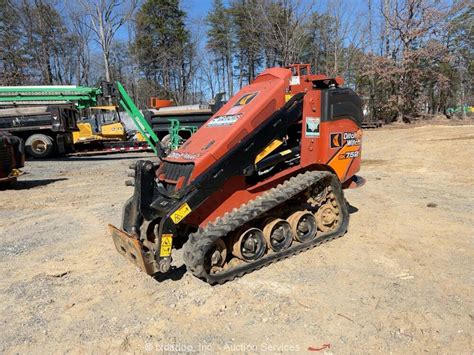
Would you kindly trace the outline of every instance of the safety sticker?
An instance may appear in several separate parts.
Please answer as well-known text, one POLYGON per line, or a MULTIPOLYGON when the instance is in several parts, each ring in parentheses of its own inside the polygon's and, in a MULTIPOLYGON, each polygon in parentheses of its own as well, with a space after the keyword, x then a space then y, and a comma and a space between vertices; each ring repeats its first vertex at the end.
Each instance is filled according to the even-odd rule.
POLYGON ((184 203, 181 207, 176 210, 171 216, 172 221, 176 224, 177 224, 182 220, 192 211, 190 207, 187 203, 184 203))
POLYGON ((307 117, 306 120, 306 136, 309 137, 319 137, 320 135, 320 118, 318 117, 307 117))
POLYGON ((215 127, 226 126, 234 124, 241 116, 243 114, 236 114, 234 115, 228 115, 218 116, 210 120, 207 124, 208 127, 215 127))
POLYGON ((254 92, 252 93, 248 93, 242 96, 234 105, 235 106, 242 106, 246 105, 252 101, 258 94, 258 92, 254 92))
POLYGON ((171 255, 172 245, 172 234, 162 234, 161 240, 160 253, 160 257, 166 257, 171 255))
POLYGON ((201 156, 201 154, 199 153, 192 153, 194 154, 188 153, 183 153, 175 151, 173 151, 169 154, 168 154, 167 158, 181 158, 187 160, 195 160, 201 156))
POLYGON ((230 108, 226 113, 226 115, 233 115, 237 114, 242 110, 243 106, 234 106, 230 108))

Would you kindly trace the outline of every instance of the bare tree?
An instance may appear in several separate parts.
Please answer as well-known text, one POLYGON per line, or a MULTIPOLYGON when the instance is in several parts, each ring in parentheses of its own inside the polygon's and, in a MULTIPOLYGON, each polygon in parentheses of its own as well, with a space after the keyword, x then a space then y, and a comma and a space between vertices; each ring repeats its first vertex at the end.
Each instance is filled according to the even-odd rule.
POLYGON ((284 0, 277 2, 266 0, 259 0, 257 6, 258 12, 249 12, 252 19, 252 25, 257 26, 257 31, 261 32, 264 44, 267 53, 271 52, 274 56, 273 65, 278 64, 285 66, 299 61, 304 47, 307 42, 307 24, 312 14, 311 10, 314 6, 314 0, 304 4, 301 0, 284 0), (259 17, 255 19, 255 14, 259 17))
POLYGON ((110 57, 113 40, 118 30, 132 17, 138 2, 137 0, 126 1, 118 0, 79 0, 87 16, 89 21, 88 25, 97 39, 95 39, 102 49, 105 73, 105 78, 108 82, 111 80, 110 57))
POLYGON ((76 34, 75 39, 77 47, 77 55, 76 78, 79 85, 89 85, 90 74, 91 58, 90 47, 89 45, 92 35, 90 27, 86 24, 80 12, 76 11, 70 14, 71 26, 75 34, 76 34))
POLYGON ((399 79, 399 95, 397 95, 397 99, 398 121, 411 121, 418 112, 417 101, 420 91, 420 82, 424 69, 421 63, 436 54, 428 51, 422 51, 431 35, 441 28, 446 18, 457 8, 440 5, 438 1, 434 0, 405 0, 401 1, 394 1, 391 8, 384 7, 382 13, 390 31, 394 33, 400 52, 398 57, 394 59, 398 65, 399 79))

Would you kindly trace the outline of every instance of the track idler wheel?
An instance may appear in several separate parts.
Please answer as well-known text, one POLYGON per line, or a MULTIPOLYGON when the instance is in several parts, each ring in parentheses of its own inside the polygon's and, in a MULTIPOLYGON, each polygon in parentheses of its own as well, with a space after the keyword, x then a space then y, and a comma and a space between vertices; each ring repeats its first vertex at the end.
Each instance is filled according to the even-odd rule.
POLYGON ((282 219, 274 219, 265 225, 263 232, 264 237, 268 247, 276 252, 284 250, 288 248, 292 244, 293 236, 290 224, 286 221, 282 219))
POLYGON ((225 243, 222 239, 218 239, 214 244, 210 250, 206 253, 205 262, 205 266, 207 264, 208 272, 223 267, 227 258, 227 247, 225 243))
POLYGON ((316 219, 313 214, 307 211, 299 211, 294 213, 289 217, 287 219, 288 223, 290 224, 294 239, 298 241, 303 243, 311 240, 315 238, 317 231, 317 224, 316 219))
POLYGON ((339 211, 337 205, 335 201, 329 201, 320 207, 315 214, 317 222, 318 229, 323 232, 327 232, 333 229, 337 226, 339 218, 339 211))
POLYGON ((232 253, 237 257, 245 261, 254 261, 260 258, 265 254, 266 250, 266 245, 264 235, 261 229, 255 228, 248 228, 250 229, 245 229, 236 234, 233 242, 232 253))

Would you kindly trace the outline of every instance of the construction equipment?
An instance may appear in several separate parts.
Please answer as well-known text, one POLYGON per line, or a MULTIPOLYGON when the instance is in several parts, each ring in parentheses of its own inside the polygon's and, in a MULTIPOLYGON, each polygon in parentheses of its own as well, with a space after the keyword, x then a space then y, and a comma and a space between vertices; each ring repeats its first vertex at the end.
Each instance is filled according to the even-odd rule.
POLYGON ((107 101, 111 95, 108 91, 110 84, 106 83, 102 87, 98 88, 69 85, 52 85, 48 86, 44 85, 36 86, 6 86, 0 87, 0 106, 13 106, 50 105, 62 103, 74 103, 78 109, 96 106, 100 105, 103 100, 107 101))
POLYGON ((145 137, 137 131, 127 131, 125 125, 122 121, 120 113, 115 105, 97 106, 81 110, 83 117, 77 123, 78 130, 72 133, 76 152, 86 152, 95 151, 106 152, 117 151, 140 150, 146 150, 150 149, 145 137))
POLYGON ((0 132, 8 132, 24 140, 26 147, 26 152, 31 156, 35 158, 46 158, 56 154, 64 154, 72 152, 74 148, 73 138, 72 133, 76 131, 77 111, 74 106, 70 104, 50 105, 46 105, 30 107, 17 107, 0 109, 0 132))
POLYGON ((143 114, 136 106, 133 101, 128 94, 123 86, 120 82, 116 82, 116 88, 119 94, 118 97, 118 101, 120 105, 127 113, 132 120, 139 133, 146 141, 151 149, 157 154, 162 151, 160 143, 158 137, 149 124, 145 118, 143 114))
POLYGON ((186 267, 196 276, 211 284, 223 283, 277 261, 343 235, 348 227, 349 213, 342 189, 361 186, 365 181, 356 175, 361 163, 362 119, 361 99, 350 89, 342 88, 343 79, 311 74, 309 65, 295 65, 288 68, 271 68, 258 75, 252 83, 241 90, 200 128, 183 146, 165 156, 159 164, 142 159, 134 165, 134 195, 125 203, 121 228, 109 226, 117 251, 150 275, 168 272, 171 268, 172 248, 182 248, 186 267))
POLYGON ((171 106, 172 101, 168 100, 159 100, 156 98, 150 98, 150 105, 153 109, 149 109, 151 125, 153 130, 159 138, 163 147, 166 147, 168 151, 176 149, 186 141, 193 134, 215 113, 222 107, 223 103, 224 92, 220 92, 207 104, 184 105, 178 106, 171 106))
POLYGON ((14 136, 7 132, 0 132, 0 186, 1 186, 7 183, 14 183, 22 173, 20 169, 24 166, 25 154, 23 141, 19 138, 14 136))
MULTIPOLYGON (((103 82, 100 88, 75 86, 22 86, 0 87, 0 106, 7 107, 14 107, 20 115, 8 116, 23 126, 23 111, 36 109, 23 106, 47 105, 51 108, 63 104, 72 104, 84 117, 80 120, 77 113, 75 114, 74 125, 67 130, 72 137, 71 141, 74 145, 74 151, 94 150, 107 151, 116 151, 154 149, 158 139, 139 110, 135 106, 123 87, 120 83, 114 84, 103 82), (128 113, 132 112, 131 117, 139 132, 132 140, 125 130, 117 106, 122 106, 128 113)), ((30 132, 22 134, 26 140, 27 151, 31 156, 43 158, 50 155, 55 149, 53 135, 43 132, 40 143, 34 144, 29 139, 29 133, 38 138, 37 134, 30 132), (42 151, 34 150, 35 146, 46 147, 42 151)), ((0 116, 4 111, 6 110, 0 110, 0 116)), ((15 129, 12 133, 17 134, 15 129)))
POLYGON ((74 143, 103 140, 126 140, 126 133, 118 112, 116 106, 111 105, 109 106, 103 106, 91 107, 86 110, 87 112, 81 120, 77 124, 79 131, 73 133, 74 143))
POLYGON ((455 114, 462 115, 463 113, 466 114, 474 113, 474 106, 471 106, 467 104, 466 104, 455 107, 451 107, 446 109, 446 115, 449 117, 455 114))
POLYGON ((157 110, 161 108, 168 107, 172 106, 174 101, 172 100, 165 99, 161 99, 157 97, 150 97, 149 99, 148 106, 153 109, 157 109, 157 110))

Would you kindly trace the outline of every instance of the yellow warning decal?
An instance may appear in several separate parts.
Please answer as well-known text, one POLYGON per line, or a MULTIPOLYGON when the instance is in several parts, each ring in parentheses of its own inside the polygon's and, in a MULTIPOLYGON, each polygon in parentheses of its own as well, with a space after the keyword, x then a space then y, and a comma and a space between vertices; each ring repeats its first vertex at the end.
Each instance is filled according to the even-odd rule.
POLYGON ((285 94, 285 102, 287 102, 294 96, 292 94, 285 94))
POLYGON ((284 143, 281 140, 275 139, 266 147, 265 147, 263 151, 258 154, 255 160, 255 164, 256 164, 268 155, 273 151, 279 147, 279 146, 284 143))
POLYGON ((172 234, 162 234, 161 240, 160 253, 160 257, 166 257, 171 255, 172 245, 172 234))
POLYGON ((192 211, 190 207, 187 203, 184 203, 181 207, 176 210, 171 216, 172 221, 176 224, 177 224, 182 220, 192 211))
POLYGON ((257 95, 260 92, 255 92, 251 93, 248 93, 242 96, 234 105, 234 107, 237 106, 244 106, 251 102, 257 95))

